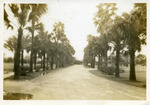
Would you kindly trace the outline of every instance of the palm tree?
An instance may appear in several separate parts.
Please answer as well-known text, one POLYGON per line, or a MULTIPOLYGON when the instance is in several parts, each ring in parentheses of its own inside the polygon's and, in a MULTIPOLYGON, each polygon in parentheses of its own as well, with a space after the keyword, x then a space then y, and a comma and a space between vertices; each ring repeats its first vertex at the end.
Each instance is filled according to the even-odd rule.
POLYGON ((123 20, 121 17, 117 16, 116 17, 114 21, 114 24, 113 24, 111 29, 109 33, 109 37, 110 43, 112 43, 114 46, 115 51, 116 49, 116 64, 115 62, 116 68, 115 75, 116 77, 120 77, 119 72, 119 66, 120 56, 120 52, 123 42, 124 38, 123 29, 124 29, 123 20))
MULTIPOLYGON (((19 65, 20 63, 20 58, 21 44, 23 32, 23 29, 26 24, 27 20, 25 19, 27 19, 27 15, 30 8, 28 4, 8 4, 9 7, 14 16, 17 20, 19 25, 18 29, 18 33, 17 46, 15 53, 14 62, 14 69, 15 73, 14 77, 15 79, 19 79, 20 75, 19 65)), ((6 15, 5 15, 6 17, 8 16, 6 15)), ((4 18, 6 21, 5 17, 4 18)))
POLYGON ((33 60, 32 62, 33 58, 33 44, 34 36, 35 26, 39 20, 41 16, 45 13, 46 13, 47 9, 47 5, 45 4, 32 4, 30 5, 32 9, 32 10, 30 14, 29 15, 29 19, 27 20, 31 21, 32 26, 31 27, 32 41, 31 45, 31 49, 30 64, 30 72, 33 72, 33 60))
MULTIPOLYGON (((38 35, 34 37, 33 44, 34 48, 33 46, 34 59, 34 69, 36 69, 36 65, 37 63, 36 64, 37 60, 37 56, 40 51, 39 41, 40 43, 38 35)), ((31 50, 31 45, 30 47, 30 52, 31 50)))
POLYGON ((5 5, 4 3, 4 20, 5 24, 7 27, 7 28, 11 27, 9 28, 13 29, 13 25, 12 27, 11 22, 8 17, 9 17, 7 11, 6 13, 5 5))
POLYGON ((13 35, 13 36, 9 38, 9 39, 5 41, 4 45, 4 49, 5 48, 14 53, 15 54, 17 42, 17 37, 13 35))
POLYGON ((134 80, 134 81, 136 80, 135 69, 135 53, 136 51, 140 51, 141 50, 141 46, 142 44, 146 44, 146 19, 147 21, 146 16, 146 3, 137 3, 137 5, 136 3, 133 11, 129 14, 123 14, 124 18, 124 23, 126 27, 124 30, 126 32, 125 35, 126 44, 128 47, 130 58, 130 74, 129 78, 130 80, 134 80))
MULTIPOLYGON (((47 32, 43 32, 45 33, 39 35, 40 41, 40 49, 43 56, 43 71, 45 71, 45 65, 46 57, 45 56, 48 52, 48 45, 49 47, 48 43, 49 45, 48 41, 48 37, 47 32)), ((47 57, 48 57, 48 56, 47 55, 47 57)))
POLYGON ((67 59, 71 59, 74 52, 74 50, 72 46, 70 45, 69 41, 66 36, 65 34, 64 25, 62 22, 57 22, 52 26, 54 26, 53 31, 49 36, 51 41, 51 47, 49 51, 52 51, 50 52, 51 60, 51 68, 53 68, 53 64, 54 60, 56 64, 56 68, 58 67, 62 67, 66 64, 64 63, 68 63, 64 60, 66 60, 67 56, 71 56, 67 59))
POLYGON ((107 66, 107 52, 109 48, 108 43, 108 33, 110 29, 110 27, 113 23, 113 17, 116 16, 115 11, 117 10, 116 5, 116 3, 102 3, 104 4, 100 4, 97 6, 98 10, 96 14, 95 15, 94 19, 94 23, 97 28, 97 32, 99 33, 102 38, 103 36, 103 45, 105 48, 104 54, 106 55, 104 55, 105 61, 105 66, 107 66))
MULTIPOLYGON (((12 51, 14 54, 15 57, 15 53, 17 44, 17 37, 13 35, 13 36, 8 39, 4 44, 4 47, 10 51, 12 51)), ((28 35, 26 36, 22 36, 22 40, 21 53, 22 53, 21 56, 21 66, 23 66, 23 54, 25 49, 26 51, 26 49, 29 45, 29 36, 28 35)))
MULTIPOLYGON (((101 67, 103 63, 102 60, 105 55, 105 47, 106 45, 104 45, 104 41, 103 36, 98 36, 100 37, 96 38, 95 43, 96 47, 95 45, 96 53, 97 57, 98 55, 98 70, 100 70, 100 66, 101 67)), ((108 47, 109 46, 107 46, 107 47, 108 47)))
POLYGON ((49 45, 48 50, 48 54, 50 62, 50 66, 52 70, 53 69, 54 61, 54 60, 56 56, 57 55, 55 51, 56 49, 56 45, 54 40, 55 38, 54 37, 54 33, 53 32, 50 34, 48 34, 48 38, 49 42, 48 40, 49 45))
POLYGON ((30 39, 29 41, 29 35, 25 35, 27 36, 22 36, 22 40, 21 53, 22 53, 21 56, 21 65, 22 67, 24 63, 23 60, 24 62, 23 56, 24 58, 24 50, 25 50, 29 47, 29 43, 30 39))
POLYGON ((53 27, 53 32, 51 33, 52 37, 52 38, 54 45, 55 49, 54 47, 55 56, 56 68, 59 67, 60 63, 60 51, 61 53, 60 48, 62 46, 60 46, 62 42, 62 38, 65 36, 64 31, 64 24, 60 22, 57 22, 53 25, 54 29, 53 27))
POLYGON ((85 56, 83 57, 85 57, 84 61, 88 63, 91 63, 91 67, 94 68, 95 66, 95 57, 97 56, 97 52, 98 48, 97 50, 97 45, 96 41, 98 37, 90 35, 88 35, 87 38, 88 44, 84 50, 85 56))
POLYGON ((42 23, 40 23, 38 29, 39 27, 38 32, 38 36, 37 34, 38 42, 37 44, 39 49, 37 50, 40 50, 41 56, 43 56, 43 65, 42 63, 44 72, 45 70, 45 60, 46 62, 45 57, 46 59, 45 55, 47 54, 47 64, 48 62, 48 55, 49 47, 48 47, 50 43, 49 36, 48 37, 48 32, 46 31, 45 33, 44 27, 42 23))
POLYGON ((15 54, 17 43, 17 37, 13 35, 13 36, 8 39, 4 44, 4 48, 5 48, 14 53, 14 57, 15 59, 15 54))

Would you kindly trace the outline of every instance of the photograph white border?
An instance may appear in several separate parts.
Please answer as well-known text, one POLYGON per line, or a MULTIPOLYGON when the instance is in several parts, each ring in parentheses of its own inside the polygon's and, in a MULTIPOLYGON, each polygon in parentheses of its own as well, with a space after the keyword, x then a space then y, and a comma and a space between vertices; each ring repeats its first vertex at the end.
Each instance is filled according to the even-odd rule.
MULTIPOLYGON (((3 100, 3 48, 4 50, 3 45, 4 42, 3 37, 4 36, 3 31, 4 24, 3 15, 3 3, 47 3, 53 0, 1 0, 0 3, 0 14, 1 12, 0 19, 0 105, 44 105, 42 104, 49 105, 150 105, 150 64, 150 34, 149 36, 150 30, 150 18, 149 20, 150 14, 150 1, 148 0, 125 0, 126 2, 139 3, 147 3, 147 86, 146 84, 147 88, 146 96, 147 96, 146 100, 139 101, 137 100, 26 100, 21 101, 23 100, 14 101, 16 100, 3 100)), ((101 3, 115 3, 123 1, 124 0, 98 0, 101 3)), ((56 0, 59 1, 71 1, 69 0, 56 0)), ((97 0, 88 0, 92 2, 97 1, 97 0)))

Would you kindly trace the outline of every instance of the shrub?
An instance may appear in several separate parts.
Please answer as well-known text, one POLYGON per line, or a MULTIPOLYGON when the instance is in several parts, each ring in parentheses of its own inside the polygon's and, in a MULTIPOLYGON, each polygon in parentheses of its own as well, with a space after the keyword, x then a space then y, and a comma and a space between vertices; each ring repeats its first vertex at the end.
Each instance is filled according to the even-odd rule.
MULTIPOLYGON (((116 70, 115 66, 107 66, 109 67, 105 66, 101 66, 103 67, 100 67, 100 70, 105 73, 109 75, 114 75, 114 74, 116 70)), ((124 70, 120 68, 120 73, 123 73, 124 71, 124 70)))
POLYGON ((106 66, 105 73, 109 75, 113 75, 115 71, 115 67, 111 66, 107 67, 106 66))
POLYGON ((39 72, 41 68, 41 66, 37 66, 35 70, 37 72, 39 72))
POLYGON ((125 69, 124 71, 121 67, 120 69, 120 73, 124 73, 125 71, 125 69))
POLYGON ((6 63, 10 63, 14 61, 15 60, 11 57, 4 57, 4 62, 6 63))
POLYGON ((20 66, 19 70, 20 69, 21 76, 26 76, 29 72, 29 67, 27 66, 20 66))

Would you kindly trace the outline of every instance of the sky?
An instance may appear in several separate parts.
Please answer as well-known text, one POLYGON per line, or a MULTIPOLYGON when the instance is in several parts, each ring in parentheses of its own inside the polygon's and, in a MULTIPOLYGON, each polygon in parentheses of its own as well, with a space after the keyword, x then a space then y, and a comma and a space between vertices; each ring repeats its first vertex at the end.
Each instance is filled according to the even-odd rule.
MULTIPOLYGON (((96 0, 92 2, 88 0, 86 1, 62 1, 56 0, 58 1, 53 1, 48 4, 48 9, 47 13, 42 16, 41 21, 45 26, 45 30, 46 30, 50 33, 52 32, 53 28, 53 24, 60 21, 60 22, 64 23, 65 27, 65 33, 67 37, 70 41, 71 46, 72 45, 76 52, 74 56, 78 59, 81 60, 83 59, 84 52, 83 51, 87 44, 87 35, 91 34, 96 36, 100 36, 99 35, 96 31, 97 30, 94 24, 94 19, 93 21, 94 15, 97 11, 97 7, 96 6, 101 3, 100 2, 96 0)), ((118 2, 117 5, 118 9, 116 13, 119 15, 120 15, 124 12, 130 12, 133 7, 133 4, 128 2, 118 2)), ((12 34, 17 34, 17 32, 9 30, 9 31, 5 29, 5 30, 4 34, 6 35, 3 40, 7 40, 12 34)), ((13 55, 5 49, 4 51, 6 56, 13 55)), ((145 47, 144 49, 146 49, 145 47)))

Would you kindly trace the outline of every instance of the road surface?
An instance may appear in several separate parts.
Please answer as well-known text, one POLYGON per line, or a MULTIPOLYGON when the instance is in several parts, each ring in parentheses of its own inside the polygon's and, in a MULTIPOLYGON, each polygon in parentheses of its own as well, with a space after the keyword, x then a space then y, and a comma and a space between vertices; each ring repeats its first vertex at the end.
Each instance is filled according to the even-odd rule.
POLYGON ((129 85, 126 84, 113 81, 100 77, 97 76, 90 72, 96 70, 96 69, 87 68, 81 65, 74 65, 68 67, 59 69, 49 73, 43 76, 40 76, 28 81, 20 81, 8 80, 4 80, 4 91, 10 93, 22 93, 29 94, 33 95, 31 99, 32 100, 145 100, 146 98, 146 89, 129 85))

